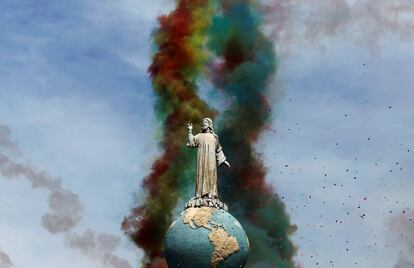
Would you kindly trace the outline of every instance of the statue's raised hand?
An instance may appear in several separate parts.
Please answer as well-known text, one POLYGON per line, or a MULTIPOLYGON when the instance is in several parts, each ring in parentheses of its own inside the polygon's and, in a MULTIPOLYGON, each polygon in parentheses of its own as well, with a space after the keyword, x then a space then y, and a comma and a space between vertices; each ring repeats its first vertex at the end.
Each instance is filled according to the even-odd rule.
POLYGON ((188 131, 191 132, 193 128, 193 126, 191 122, 187 124, 188 131))

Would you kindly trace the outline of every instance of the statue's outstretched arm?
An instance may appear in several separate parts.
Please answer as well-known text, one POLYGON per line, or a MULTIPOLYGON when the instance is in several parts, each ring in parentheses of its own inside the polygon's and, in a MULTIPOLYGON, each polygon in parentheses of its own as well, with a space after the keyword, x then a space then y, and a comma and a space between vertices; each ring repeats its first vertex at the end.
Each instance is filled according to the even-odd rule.
POLYGON ((192 133, 192 127, 193 129, 192 123, 188 123, 187 125, 188 131, 188 139, 187 146, 190 147, 196 147, 196 145, 194 137, 192 133))

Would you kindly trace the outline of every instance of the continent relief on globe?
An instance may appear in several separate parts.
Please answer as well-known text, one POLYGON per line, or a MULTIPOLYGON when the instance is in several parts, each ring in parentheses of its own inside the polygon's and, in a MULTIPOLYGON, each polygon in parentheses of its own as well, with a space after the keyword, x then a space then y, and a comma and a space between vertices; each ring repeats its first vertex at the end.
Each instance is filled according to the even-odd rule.
POLYGON ((194 229, 202 227, 211 230, 210 234, 208 235, 210 242, 214 245, 214 250, 211 257, 211 262, 213 268, 219 263, 232 254, 236 253, 239 249, 239 244, 236 237, 231 236, 223 229, 221 224, 218 224, 211 222, 212 214, 218 209, 209 207, 201 207, 199 208, 190 208, 186 209, 183 218, 183 223, 188 225, 194 229))

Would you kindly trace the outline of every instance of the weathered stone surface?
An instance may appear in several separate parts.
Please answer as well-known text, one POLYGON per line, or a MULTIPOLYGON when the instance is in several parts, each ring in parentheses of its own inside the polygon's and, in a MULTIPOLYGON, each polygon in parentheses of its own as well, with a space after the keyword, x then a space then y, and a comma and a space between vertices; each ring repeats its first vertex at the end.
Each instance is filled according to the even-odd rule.
POLYGON ((208 207, 201 207, 197 208, 191 207, 181 213, 171 226, 167 234, 165 241, 165 255, 170 268, 207 268, 216 267, 218 268, 243 267, 247 260, 249 252, 249 245, 247 237, 240 223, 230 214, 224 210, 208 207))
POLYGON ((219 209, 223 209, 227 211, 228 209, 227 205, 216 198, 197 198, 195 197, 186 203, 185 208, 186 209, 193 207, 194 208, 206 207, 210 207, 219 209))
POLYGON ((237 241, 236 237, 230 236, 229 235, 224 229, 220 228, 219 228, 209 233, 209 238, 213 245, 214 245, 214 249, 213 253, 211 257, 211 263, 214 268, 217 264, 222 261, 229 256, 239 250, 239 245, 237 241))
POLYGON ((209 223, 211 219, 212 215, 212 214, 216 209, 208 207, 203 207, 199 208, 188 208, 188 209, 184 211, 183 219, 183 223, 185 224, 189 224, 191 228, 195 229, 196 228, 203 227, 210 230, 213 230, 213 226, 212 228, 209 223))

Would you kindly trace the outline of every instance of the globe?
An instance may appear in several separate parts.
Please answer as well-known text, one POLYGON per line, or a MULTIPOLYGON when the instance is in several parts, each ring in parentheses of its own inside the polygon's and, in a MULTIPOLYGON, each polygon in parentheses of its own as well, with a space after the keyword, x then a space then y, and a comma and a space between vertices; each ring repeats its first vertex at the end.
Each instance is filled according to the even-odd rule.
POLYGON ((250 248, 248 239, 244 230, 240 223, 231 214, 224 210, 212 207, 190 207, 183 211, 179 217, 172 223, 167 233, 165 240, 165 255, 169 268, 206 268, 215 267, 220 268, 235 267, 244 267, 248 257, 250 248))

